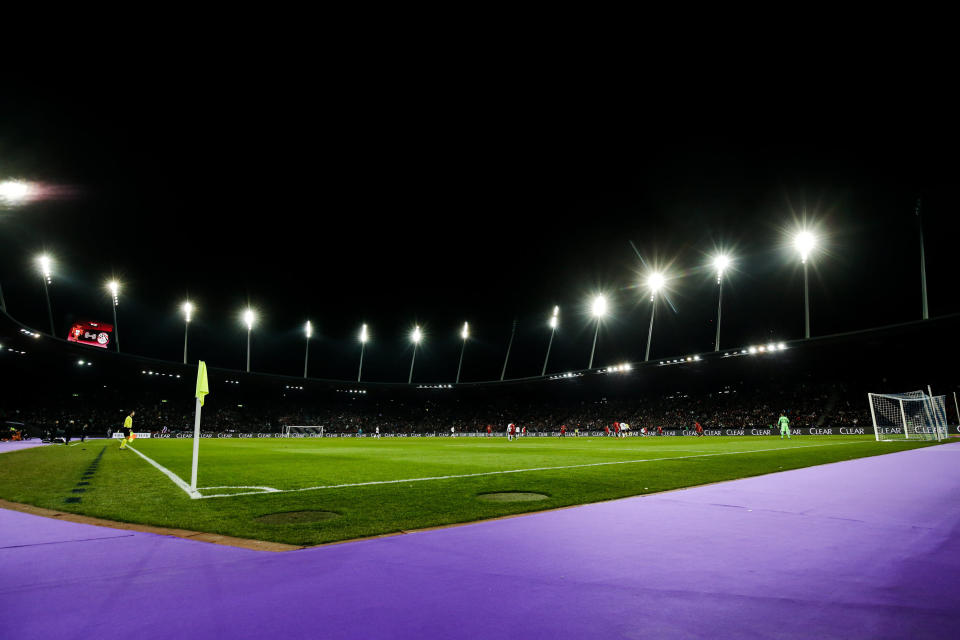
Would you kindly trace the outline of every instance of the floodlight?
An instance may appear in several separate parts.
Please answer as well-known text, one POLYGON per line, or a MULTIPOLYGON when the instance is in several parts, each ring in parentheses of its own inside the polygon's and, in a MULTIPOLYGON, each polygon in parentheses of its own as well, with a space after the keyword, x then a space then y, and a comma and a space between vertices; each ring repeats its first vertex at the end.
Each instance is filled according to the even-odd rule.
POLYGON ((469 331, 468 322, 464 322, 463 328, 461 332, 461 337, 465 340, 467 340, 469 336, 469 331))
POLYGON ((647 285, 650 290, 652 300, 658 291, 663 288, 665 282, 665 278, 663 274, 658 272, 654 272, 647 277, 647 285))
POLYGON ((414 343, 419 343, 422 338, 422 333, 420 327, 417 325, 411 335, 411 338, 414 343))
POLYGON ((594 298, 592 306, 592 311, 593 315, 599 318, 605 315, 607 311, 607 300, 603 295, 599 295, 594 298))
POLYGON ((363 323, 359 339, 362 343, 366 343, 364 342, 368 341, 368 336, 367 325, 363 323))
POLYGON ((717 274, 718 283, 720 282, 723 276, 724 272, 731 263, 731 259, 725 254, 719 254, 713 258, 713 266, 717 274))
POLYGON ((308 338, 312 337, 312 331, 313 333, 312 324, 309 320, 307 321, 306 322, 305 329, 306 337, 308 338))
POLYGON ((781 351, 786 349, 786 347, 785 343, 782 342, 777 345, 778 350, 782 350, 781 351))
POLYGON ((191 321, 194 308, 193 304, 188 301, 183 304, 181 308, 185 316, 185 320, 188 324, 191 321))
POLYGON ((28 182, 17 180, 0 181, 0 202, 13 205, 21 203, 28 200, 33 190, 28 182))
POLYGON ((243 320, 247 327, 249 332, 251 330, 256 318, 255 312, 252 309, 248 308, 243 312, 243 320))
POLYGON ((794 244, 801 256, 802 263, 806 263, 809 254, 816 245, 816 237, 809 231, 804 230, 797 233, 794 238, 794 244))
POLYGON ((554 317, 558 316, 559 312, 559 306, 555 306, 553 310, 553 315, 554 317))
POLYGON ((39 267, 42 274, 48 283, 51 281, 52 269, 52 259, 46 254, 42 254, 36 258, 39 267))
POLYGON ((771 343, 767 345, 767 351, 772 352, 776 350, 777 348, 775 344, 771 343))
POLYGON ((754 354, 757 353, 757 347, 754 346, 750 346, 749 349, 748 348, 750 354, 754 354))
POLYGON ((759 352, 765 352, 766 349, 764 345, 760 345, 758 348, 759 352))

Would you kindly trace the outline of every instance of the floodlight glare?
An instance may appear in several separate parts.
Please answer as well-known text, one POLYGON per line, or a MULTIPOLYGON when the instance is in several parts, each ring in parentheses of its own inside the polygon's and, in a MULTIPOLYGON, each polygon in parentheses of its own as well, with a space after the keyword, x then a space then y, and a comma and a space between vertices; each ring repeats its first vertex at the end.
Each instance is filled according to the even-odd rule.
POLYGON ((782 342, 777 344, 777 349, 781 351, 786 349, 786 347, 785 343, 782 342))
POLYGON ((306 322, 305 329, 306 337, 308 338, 312 337, 312 324, 309 320, 307 321, 306 322))
POLYGON ((809 254, 816 245, 816 237, 809 231, 804 230, 796 234, 794 238, 794 244, 801 256, 802 263, 806 263, 809 254))
POLYGON ((46 254, 42 254, 36 259, 42 274, 49 284, 52 272, 52 259, 46 254))
POLYGON ((713 266, 717 273, 718 282, 721 280, 724 273, 731 261, 729 257, 723 254, 720 254, 713 258, 713 266))
POLYGON ((767 351, 772 352, 776 350, 777 350, 777 348, 775 344, 771 343, 767 345, 767 351))
POLYGON ((187 301, 182 306, 182 310, 185 316, 185 319, 188 324, 192 318, 192 314, 194 307, 191 302, 187 301))
POLYGON ((651 297, 655 296, 658 291, 663 288, 665 281, 665 277, 660 272, 653 272, 647 279, 647 285, 651 293, 651 297))
POLYGON ((416 326, 414 330, 411 335, 411 338, 414 343, 419 343, 422 338, 422 333, 419 326, 416 326))
POLYGON ((461 332, 461 336, 464 340, 468 340, 469 334, 468 322, 464 322, 463 328, 461 332))
POLYGON ((367 325, 363 323, 359 339, 361 343, 365 343, 368 339, 368 334, 367 325))
POLYGON ((249 332, 250 329, 251 331, 256 318, 255 312, 252 309, 248 308, 243 312, 243 320, 247 327, 249 332))
POLYGON ((0 202, 8 204, 18 204, 26 201, 31 195, 32 189, 29 183, 17 180, 0 181, 0 202))
POLYGON ((607 311, 607 302, 606 298, 602 295, 597 295, 594 299, 592 306, 592 311, 593 315, 599 318, 605 315, 607 311))
POLYGON ((119 284, 115 279, 107 283, 107 287, 110 291, 113 297, 117 299, 119 288, 119 284))
POLYGON ((559 312, 559 306, 555 306, 553 310, 553 315, 554 317, 558 316, 559 312))

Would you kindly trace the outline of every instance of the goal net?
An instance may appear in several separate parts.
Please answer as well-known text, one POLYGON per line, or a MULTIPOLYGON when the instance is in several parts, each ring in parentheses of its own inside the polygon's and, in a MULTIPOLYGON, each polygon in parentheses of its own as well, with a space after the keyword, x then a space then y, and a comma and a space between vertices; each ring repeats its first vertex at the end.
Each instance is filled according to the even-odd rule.
POLYGON ((894 394, 879 394, 869 393, 868 397, 876 440, 880 441, 905 440, 941 440, 947 437, 947 423, 944 396, 930 396, 921 391, 894 394))
POLYGON ((300 438, 315 437, 323 437, 324 433, 324 426, 300 426, 286 425, 284 428, 284 437, 296 437, 300 438))

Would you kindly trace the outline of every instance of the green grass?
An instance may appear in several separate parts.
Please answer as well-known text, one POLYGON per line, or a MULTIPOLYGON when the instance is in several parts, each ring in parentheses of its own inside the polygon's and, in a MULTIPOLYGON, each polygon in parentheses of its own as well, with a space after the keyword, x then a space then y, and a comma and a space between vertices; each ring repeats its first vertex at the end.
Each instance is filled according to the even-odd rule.
MULTIPOLYGON (((805 436, 783 441, 776 437, 636 438, 529 438, 510 443, 503 438, 411 439, 202 439, 198 486, 264 486, 285 490, 368 482, 409 481, 193 500, 163 474, 133 452, 118 452, 118 441, 94 441, 70 447, 48 446, 0 455, 0 498, 89 516, 295 544, 315 544, 619 498, 904 450, 932 443, 878 443, 868 437, 805 436), (528 492, 545 494, 549 499, 534 501, 486 501, 477 496, 497 492, 528 492), (263 515, 296 511, 327 511, 340 516, 313 522, 307 517, 257 519, 263 515), (80 478, 103 450, 102 458, 90 478, 80 478), (490 473, 545 467, 568 467, 513 473, 490 473), (414 480, 467 474, 490 474, 446 479, 414 480), (640 460, 623 464, 597 464, 640 460)), ((141 440, 133 446, 189 483, 192 440, 141 440)), ((203 490, 205 495, 243 490, 203 490)))

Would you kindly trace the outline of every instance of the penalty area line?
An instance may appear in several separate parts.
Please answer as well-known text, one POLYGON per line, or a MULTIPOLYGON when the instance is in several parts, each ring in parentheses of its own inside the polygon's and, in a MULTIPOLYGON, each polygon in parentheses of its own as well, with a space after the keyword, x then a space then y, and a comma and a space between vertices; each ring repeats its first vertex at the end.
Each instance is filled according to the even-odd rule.
POLYGON ((174 473, 140 452, 131 445, 128 444, 126 448, 131 450, 141 457, 164 474, 169 478, 192 499, 196 499, 202 497, 198 491, 191 489, 189 485, 174 473))
POLYGON ((629 464, 652 462, 664 462, 685 459, 777 451, 785 451, 806 448, 813 448, 831 446, 837 446, 860 443, 860 441, 846 441, 842 442, 813 445, 806 445, 703 454, 657 458, 602 462, 581 464, 472 473, 455 475, 348 483, 333 485, 326 485, 294 489, 273 489, 269 491, 251 491, 225 494, 203 495, 195 496, 199 499, 220 498, 250 495, 300 492, 366 486, 394 484, 466 478, 519 473, 629 464))

